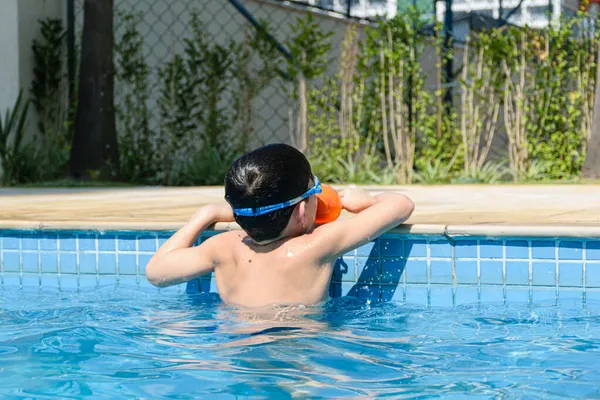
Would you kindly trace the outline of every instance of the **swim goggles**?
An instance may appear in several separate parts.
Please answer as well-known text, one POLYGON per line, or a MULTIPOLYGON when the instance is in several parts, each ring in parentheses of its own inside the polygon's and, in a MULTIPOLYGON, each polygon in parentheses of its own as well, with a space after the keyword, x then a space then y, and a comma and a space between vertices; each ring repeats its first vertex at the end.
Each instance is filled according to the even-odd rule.
POLYGON ((316 194, 320 194, 322 191, 321 183, 317 177, 313 176, 314 181, 315 185, 310 189, 302 195, 291 200, 280 203, 273 205, 266 206, 253 208, 243 208, 233 209, 233 212, 238 215, 243 216, 249 217, 254 216, 259 216, 270 213, 274 211, 298 204, 303 200, 312 195, 316 194))

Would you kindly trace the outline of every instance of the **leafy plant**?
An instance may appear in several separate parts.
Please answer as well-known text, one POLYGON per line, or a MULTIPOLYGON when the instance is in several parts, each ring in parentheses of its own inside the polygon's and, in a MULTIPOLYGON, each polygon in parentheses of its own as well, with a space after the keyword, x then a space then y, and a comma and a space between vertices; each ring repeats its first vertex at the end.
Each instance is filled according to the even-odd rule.
POLYGON ((35 173, 37 153, 35 147, 29 144, 24 144, 23 140, 27 123, 29 106, 30 102, 23 99, 23 94, 21 90, 13 107, 5 110, 4 118, 0 118, 0 158, 2 170, 2 179, 3 185, 10 185, 28 181, 32 176, 35 177, 35 173))
POLYGON ((66 32, 60 19, 49 18, 44 20, 39 20, 40 28, 40 37, 34 40, 32 45, 33 59, 33 78, 30 89, 31 102, 37 112, 39 137, 33 138, 30 151, 31 155, 36 154, 35 162, 38 166, 29 178, 34 181, 52 179, 56 179, 66 175, 70 152, 74 114, 74 106, 69 98, 68 81, 66 70, 66 48, 65 44, 66 32))
POLYGON ((150 70, 144 56, 144 41, 138 29, 138 25, 142 16, 118 12, 121 21, 120 25, 124 31, 115 44, 115 57, 117 86, 116 103, 117 130, 120 150, 120 171, 123 178, 129 182, 140 183, 156 183, 159 171, 160 160, 155 156, 158 152, 152 140, 154 133, 150 128, 150 113, 148 105, 150 94, 149 76, 150 70))
POLYGON ((205 185, 222 185, 224 181, 225 176, 236 157, 236 152, 224 153, 215 148, 206 147, 191 155, 189 159, 179 158, 170 173, 167 183, 170 185, 182 186, 205 185))
MULTIPOLYGON (((550 163, 537 160, 533 160, 525 169, 520 172, 519 179, 521 181, 529 182, 532 181, 538 181, 543 180, 548 178, 548 171, 552 168, 550 163)), ((513 173, 513 171, 510 172, 513 173)))
POLYGON ((509 172, 505 162, 498 163, 488 162, 479 168, 476 164, 471 164, 470 168, 457 178, 451 181, 453 183, 474 183, 495 184, 504 181, 509 172))
POLYGON ((65 62, 65 43, 66 33, 61 19, 47 18, 49 19, 39 21, 41 38, 34 40, 32 45, 33 59, 33 79, 30 90, 31 101, 39 117, 38 127, 41 134, 45 135, 48 131, 57 132, 63 129, 63 123, 66 118, 65 114, 68 110, 68 93, 66 89, 65 62))
POLYGON ((233 95, 233 107, 235 111, 235 129, 239 132, 238 151, 242 153, 247 151, 255 132, 255 117, 254 100, 281 72, 279 65, 280 58, 275 45, 266 35, 270 27, 267 21, 260 21, 262 29, 246 26, 244 40, 235 48, 232 69, 237 89, 233 95))
POLYGON ((503 36, 503 46, 497 54, 503 57, 502 63, 505 77, 505 124, 509 140, 508 155, 514 180, 531 180, 531 169, 535 161, 544 166, 544 175, 551 179, 561 179, 578 175, 584 161, 587 142, 590 135, 596 65, 595 56, 599 41, 599 35, 584 13, 580 12, 574 19, 562 19, 560 24, 547 27, 540 31, 530 31, 514 28, 509 29, 503 36))
POLYGON ((288 91, 292 104, 289 109, 290 134, 293 142, 301 151, 307 152, 309 148, 309 119, 308 114, 310 85, 324 74, 327 70, 331 61, 329 56, 332 46, 329 40, 333 34, 332 32, 323 32, 311 13, 307 13, 304 19, 298 18, 295 25, 291 26, 293 37, 287 43, 292 59, 288 60, 287 73, 292 82, 292 89, 288 91))
POLYGON ((455 174, 452 171, 454 166, 455 158, 448 163, 441 159, 436 160, 435 162, 428 161, 423 169, 413 174, 413 181, 424 184, 430 184, 449 183, 455 174))
POLYGON ((175 54, 171 60, 158 71, 162 82, 161 93, 158 102, 161 120, 159 147, 163 155, 162 164, 166 167, 162 178, 166 183, 183 182, 183 178, 180 180, 172 178, 174 173, 182 173, 184 165, 199 171, 203 169, 191 166, 186 160, 192 160, 199 154, 216 151, 221 156, 207 158, 218 163, 217 168, 221 159, 229 159, 231 154, 236 154, 240 146, 240 140, 234 131, 236 116, 227 102, 228 92, 234 83, 234 58, 238 51, 237 43, 231 41, 225 46, 213 43, 209 40, 196 12, 191 17, 192 36, 184 40, 184 55, 175 54))

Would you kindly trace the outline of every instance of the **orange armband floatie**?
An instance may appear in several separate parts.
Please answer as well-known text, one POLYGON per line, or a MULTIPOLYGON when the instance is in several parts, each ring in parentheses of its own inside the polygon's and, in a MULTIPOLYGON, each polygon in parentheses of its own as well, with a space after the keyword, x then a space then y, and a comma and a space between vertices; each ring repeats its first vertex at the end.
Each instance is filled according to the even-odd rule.
POLYGON ((316 195, 318 201, 317 206, 316 218, 315 220, 316 224, 326 224, 335 221, 340 216, 342 209, 342 204, 338 192, 328 185, 322 183, 322 192, 316 195))

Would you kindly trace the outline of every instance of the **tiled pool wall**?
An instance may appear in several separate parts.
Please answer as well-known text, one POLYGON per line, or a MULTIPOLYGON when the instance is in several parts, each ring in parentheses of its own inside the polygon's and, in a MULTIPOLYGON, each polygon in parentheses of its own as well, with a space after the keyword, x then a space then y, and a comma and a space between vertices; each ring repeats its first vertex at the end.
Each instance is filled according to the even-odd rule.
MULTIPOLYGON (((394 301, 433 306, 443 306, 482 302, 526 302, 552 304, 567 299, 585 302, 589 299, 600 300, 600 239, 558 238, 502 238, 426 236, 388 234, 341 257, 336 264, 329 293, 334 297, 349 295, 376 301, 394 301)), ((97 287, 116 285, 167 293, 201 292, 216 291, 212 276, 206 276, 185 284, 159 290, 147 282, 144 269, 156 249, 169 238, 172 232, 114 232, 32 231, 0 230, 0 280, 3 290, 90 290, 97 287)), ((208 232, 202 239, 218 232, 208 232)))

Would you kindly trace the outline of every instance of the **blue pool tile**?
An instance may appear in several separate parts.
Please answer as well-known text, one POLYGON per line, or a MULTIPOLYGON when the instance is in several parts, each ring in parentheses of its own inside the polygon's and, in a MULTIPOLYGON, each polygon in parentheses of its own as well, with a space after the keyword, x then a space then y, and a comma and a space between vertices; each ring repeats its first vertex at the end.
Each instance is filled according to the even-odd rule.
POLYGON ((59 279, 60 287, 61 290, 76 290, 80 287, 79 286, 78 280, 79 282, 78 276, 72 275, 61 275, 59 279))
POLYGON ((20 256, 20 252, 6 251, 3 254, 3 272, 19 272, 21 264, 20 256))
POLYGON ((22 253, 21 257, 22 261, 22 268, 23 272, 30 273, 39 273, 39 253, 22 253))
POLYGON ((406 261, 405 271, 407 283, 427 283, 427 262, 419 260, 410 260, 410 259, 406 261))
POLYGON ((554 305, 556 302, 556 289, 538 288, 534 288, 532 292, 532 303, 540 305, 554 305))
POLYGON ((580 289, 567 290, 565 289, 560 289, 558 293, 558 302, 564 304, 580 304, 583 300, 583 291, 580 289))
POLYGON ((21 277, 18 275, 10 275, 4 274, 2 278, 3 286, 6 290, 8 288, 12 289, 19 288, 21 287, 21 277))
POLYGON ((83 253, 79 255, 79 270, 81 274, 97 274, 97 264, 96 253, 83 253))
POLYGON ((380 265, 378 258, 371 258, 357 257, 357 271, 359 275, 358 282, 363 283, 375 284, 379 284, 381 280, 380 265))
POLYGON ((342 257, 343 257, 346 258, 344 257, 352 258, 356 257, 356 249, 346 252, 342 257))
POLYGON ((98 250, 101 251, 114 251, 116 248, 116 237, 113 235, 100 235, 98 238, 98 250))
POLYGON ((455 258, 477 258, 477 241, 473 240, 457 240, 455 243, 455 258))
POLYGON ((504 292, 502 286, 482 286, 480 294, 481 302, 490 303, 498 303, 504 301, 504 292))
POLYGON ((488 259, 493 258, 503 258, 503 245, 501 241, 487 240, 481 240, 480 243, 480 257, 488 259))
MULTIPOLYGON (((100 287, 113 287, 113 288, 117 285, 118 281, 118 277, 115 275, 102 275, 97 277, 97 286, 100 287)), ((91 277, 96 278, 96 276, 88 276, 91 277)))
POLYGON ((568 263, 560 262, 559 265, 559 275, 558 279, 559 283, 559 286, 564 286, 581 287, 583 283, 583 263, 568 263))
POLYGON ((359 247, 357 250, 357 256, 362 257, 379 257, 380 249, 380 242, 378 241, 373 241, 359 247))
POLYGON ((477 262, 469 260, 455 260, 455 268, 456 280, 457 284, 473 284, 477 283, 477 262))
POLYGON ((382 283, 387 284, 396 284, 401 282, 405 267, 405 262, 403 259, 395 258, 385 258, 381 260, 381 267, 382 273, 381 279, 382 283))
POLYGON ((403 287, 396 285, 381 285, 381 301, 403 302, 404 298, 403 287))
POLYGON ((426 241, 422 240, 407 240, 405 243, 405 251, 406 257, 427 257, 427 245, 426 241))
POLYGON ((59 283, 58 276, 56 275, 41 275, 41 287, 45 290, 58 290, 59 288, 59 283))
POLYGON ((21 236, 21 249, 24 250, 38 250, 39 248, 39 239, 38 235, 34 234, 25 234, 21 236))
POLYGON ((159 233, 158 236, 158 245, 159 247, 163 245, 172 235, 173 234, 167 233, 159 233))
POLYGON ((506 303, 530 303, 530 298, 529 289, 525 288, 520 288, 508 287, 506 290, 506 303))
POLYGON ((598 290, 588 290, 587 289, 585 298, 587 303, 592 303, 600 304, 600 291, 598 290))
POLYGON ((61 274, 77 274, 77 259, 76 254, 70 253, 61 253, 59 256, 59 266, 61 274))
POLYGON ((460 286, 456 286, 455 303, 456 305, 471 304, 476 304, 478 301, 478 290, 476 287, 460 286))
POLYGON ((480 260, 480 278, 482 284, 503 284, 503 266, 502 261, 480 260))
MULTIPOLYGON (((138 282, 139 289, 146 292, 151 292, 156 293, 160 290, 155 286, 153 285, 149 282, 144 277, 140 277, 139 284, 138 282)), ((199 286, 197 288, 196 294, 200 290, 199 286)), ((200 282, 198 279, 198 286, 200 282)))
POLYGON ((529 245, 527 241, 506 241, 506 258, 509 259, 519 258, 520 259, 529 259, 529 245))
POLYGON ((137 275, 137 262, 135 254, 118 254, 118 268, 119 274, 124 275, 137 275))
POLYGON ((430 241, 430 256, 433 258, 452 258, 452 246, 450 242, 443 240, 445 241, 430 241))
POLYGON ((600 288, 600 264, 595 264, 587 263, 586 268, 586 287, 591 287, 600 288))
MULTIPOLYGON (((80 274, 78 284, 79 282, 79 289, 83 290, 84 289, 89 289, 96 288, 98 285, 98 280, 96 275, 81 275, 80 274)), ((62 275, 61 277, 61 281, 63 279, 62 275)))
POLYGON ((556 286, 556 266, 555 262, 535 262, 535 260, 532 264, 532 280, 534 286, 556 286))
POLYGON ((40 287, 40 279, 39 275, 23 275, 21 279, 21 282, 22 288, 27 289, 39 289, 40 287))
MULTIPOLYGON (((186 283, 186 293, 191 294, 198 293, 200 290, 200 279, 196 278, 191 280, 186 283)), ((140 287, 142 287, 142 282, 146 280, 141 278, 140 283, 140 287)))
POLYGON ((4 250, 19 250, 20 248, 20 239, 18 235, 14 235, 16 236, 6 236, 2 238, 3 243, 2 244, 4 250))
POLYGON ((588 241, 586 244, 586 258, 587 260, 591 260, 600 261, 600 241, 596 240, 592 241, 588 241))
POLYGON ((452 273, 452 262, 448 261, 432 260, 430 266, 430 275, 431 283, 442 284, 453 284, 452 273))
POLYGON ((555 241, 532 241, 532 259, 555 259, 555 241))
POLYGON ((406 290, 406 303, 416 305, 428 305, 428 294, 427 287, 411 285, 407 285, 406 290))
POLYGON ((39 241, 40 249, 43 250, 57 250, 58 248, 58 236, 57 234, 45 233, 41 233, 40 236, 39 241))
MULTIPOLYGON (((216 293, 218 292, 217 287, 217 282, 213 279, 209 280, 200 280, 200 288, 202 293, 216 293)), ((159 289, 159 293, 164 293, 169 291, 173 294, 177 294, 179 293, 176 286, 172 286, 164 289, 159 289)))
POLYGON ((342 257, 337 259, 334 265, 334 270, 332 280, 336 282, 346 281, 351 282, 356 282, 356 263, 354 257, 342 257))
MULTIPOLYGON (((329 297, 334 298, 340 297, 339 296, 339 294, 337 294, 341 285, 339 282, 330 282, 328 293, 329 293, 329 297)), ((189 288, 189 283, 191 282, 188 282, 188 286, 189 288)))
POLYGON ((400 257, 404 256, 404 241, 396 239, 382 239, 380 245, 380 253, 382 257, 400 257))
POLYGON ((61 234, 59 237, 59 250, 62 251, 76 251, 77 249, 77 243, 76 236, 73 234, 61 234))
POLYGON ((140 253, 141 252, 154 252, 157 250, 156 245, 157 240, 155 236, 143 235, 138 238, 138 244, 140 253))
POLYGON ((362 285, 358 284, 356 290, 356 296, 359 298, 372 301, 372 302, 376 302, 380 301, 381 295, 381 286, 377 284, 371 285, 362 285))
POLYGON ((430 305, 433 307, 453 307, 453 290, 452 286, 444 286, 440 285, 438 286, 432 286, 430 290, 430 305))
POLYGON ((137 278, 134 276, 120 276, 119 279, 119 283, 118 281, 119 286, 132 287, 137 287, 138 285, 137 278))
POLYGON ((357 288, 355 284, 350 282, 343 282, 338 286, 339 292, 339 297, 349 296, 356 297, 357 295, 356 290, 357 292, 357 288))
POLYGON ((96 251, 96 243, 97 239, 96 235, 86 234, 82 234, 78 236, 79 244, 79 250, 82 251, 96 251))
POLYGON ((529 262, 523 261, 506 261, 506 285, 529 285, 529 262))
POLYGON ((41 269, 42 273, 58 273, 58 253, 54 252, 42 252, 41 255, 41 269))
POLYGON ((559 253, 558 255, 560 260, 582 260, 583 256, 583 243, 580 241, 561 241, 559 245, 559 253))
POLYGON ((117 271, 116 254, 99 254, 98 261, 98 270, 99 274, 104 274, 102 275, 110 274, 108 275, 116 274, 117 271))
POLYGON ((136 237, 134 236, 119 236, 118 239, 118 247, 119 251, 136 251, 136 237))
POLYGON ((146 267, 150 260, 152 256, 153 255, 147 254, 140 254, 139 257, 139 274, 141 275, 145 275, 146 267))

